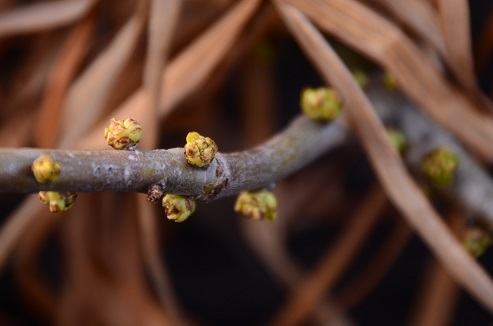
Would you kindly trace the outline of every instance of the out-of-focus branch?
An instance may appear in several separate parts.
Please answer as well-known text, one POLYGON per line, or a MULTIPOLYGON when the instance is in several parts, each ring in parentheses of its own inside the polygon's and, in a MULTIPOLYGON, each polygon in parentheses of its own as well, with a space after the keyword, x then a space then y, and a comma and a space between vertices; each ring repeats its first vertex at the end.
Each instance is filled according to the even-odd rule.
POLYGON ((363 94, 347 69, 319 31, 296 9, 278 1, 280 11, 289 28, 309 58, 313 61, 327 83, 331 84, 341 95, 346 105, 346 112, 363 146, 384 189, 391 200, 437 256, 461 285, 477 298, 484 306, 493 312, 493 282, 481 267, 463 249, 460 244, 453 236, 417 185, 407 172, 403 163, 392 146, 386 134, 381 121, 376 115, 367 98, 363 94))
POLYGON ((263 187, 299 169, 344 141, 347 134, 346 128, 340 119, 330 124, 320 124, 300 115, 288 128, 261 145, 247 151, 225 154, 218 153, 212 163, 206 168, 196 168, 186 163, 182 147, 166 150, 140 151, 116 151, 112 150, 94 151, 74 151, 29 149, 0 149, 0 191, 7 192, 33 193, 42 190, 50 190, 75 192, 112 191, 129 191, 146 192, 151 185, 159 184, 164 192, 196 197, 205 200, 236 194, 242 190, 249 190, 263 187), (61 165, 59 177, 51 183, 41 184, 36 181, 31 171, 31 165, 36 158, 43 154, 49 155, 61 165))
POLYGON ((389 123, 394 124, 404 133, 409 144, 406 156, 406 161, 415 172, 420 173, 423 158, 433 150, 440 147, 445 147, 455 152, 459 157, 459 166, 454 176, 454 181, 450 187, 441 187, 436 189, 462 208, 484 221, 493 231, 493 203, 491 199, 493 195, 493 181, 472 155, 471 155, 460 145, 456 139, 440 126, 419 112, 405 97, 398 93, 390 93, 382 88, 373 87, 368 94, 375 108, 389 123))

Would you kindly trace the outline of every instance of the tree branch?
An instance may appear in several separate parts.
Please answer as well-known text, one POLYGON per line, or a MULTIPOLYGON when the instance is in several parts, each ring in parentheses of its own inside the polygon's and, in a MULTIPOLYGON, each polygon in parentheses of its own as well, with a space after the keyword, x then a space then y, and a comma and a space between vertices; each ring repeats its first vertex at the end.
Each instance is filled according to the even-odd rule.
POLYGON ((215 160, 206 168, 197 168, 187 164, 181 147, 167 150, 139 151, 121 151, 109 150, 87 151, 52 150, 28 148, 18 149, 0 148, 0 192, 32 193, 44 190, 79 192, 112 191, 132 191, 145 193, 152 184, 160 184, 164 192, 196 197, 197 199, 208 200, 235 194, 243 190, 250 190, 264 187, 303 167, 331 149, 343 143, 346 138, 347 130, 340 118, 330 124, 315 123, 302 115, 293 121, 288 128, 261 145, 249 150, 226 154, 218 153, 215 160), (31 171, 31 165, 36 158, 44 154, 49 155, 61 164, 61 171, 57 180, 48 184, 38 184, 31 171))
POLYGON ((473 156, 469 154, 451 134, 421 113, 402 95, 398 93, 390 93, 381 88, 373 87, 368 94, 377 111, 388 121, 396 125, 405 135, 410 146, 405 156, 406 162, 414 172, 419 173, 424 157, 433 150, 440 147, 446 147, 455 152, 459 157, 459 166, 454 176, 454 183, 449 187, 435 189, 445 195, 448 199, 487 224, 490 230, 493 230, 493 202, 489 199, 493 198, 493 181, 473 156))

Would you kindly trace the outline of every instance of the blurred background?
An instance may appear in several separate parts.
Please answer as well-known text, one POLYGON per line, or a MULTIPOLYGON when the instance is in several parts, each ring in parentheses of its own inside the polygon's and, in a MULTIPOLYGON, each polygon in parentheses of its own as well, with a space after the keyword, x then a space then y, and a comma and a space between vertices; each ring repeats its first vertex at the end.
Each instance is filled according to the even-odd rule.
MULTIPOLYGON (((184 224, 167 221, 162 206, 141 205, 143 194, 114 193, 80 194, 72 211, 50 215, 40 202, 31 204, 34 195, 0 193, 0 212, 3 228, 14 219, 27 221, 20 237, 0 260, 0 325, 140 325, 179 324, 202 325, 263 325, 289 313, 288 301, 296 288, 318 284, 311 292, 315 305, 299 308, 304 316, 302 325, 403 325, 490 325, 493 317, 455 284, 384 196, 358 141, 352 140, 277 184, 275 190, 279 203, 278 219, 274 222, 245 220, 233 211, 235 197, 199 204, 196 212, 184 224)), ((25 20, 9 13, 44 1, 2 0, 0 10, 0 147, 49 147, 74 148, 81 135, 94 131, 103 143, 103 129, 96 130, 145 83, 150 37, 140 1, 50 1, 54 4, 74 2, 87 3, 87 9, 33 10, 25 20), (60 23, 35 23, 47 18, 60 23)), ((223 58, 199 81, 171 103, 159 119, 150 110, 146 119, 159 121, 153 137, 156 148, 182 147, 188 131, 195 130, 214 139, 222 152, 239 151, 261 143, 283 128, 299 113, 299 94, 304 87, 324 84, 290 35, 272 5, 265 0, 239 30, 223 58)), ((178 61, 185 50, 240 2, 229 0, 184 0, 171 35, 165 67, 178 61)), ((486 0, 470 0, 470 27, 477 78, 485 94, 491 97, 493 90, 493 2, 486 0)), ((337 50, 349 65, 370 71, 378 68, 334 40, 337 50)), ((437 199, 437 209, 459 231, 464 215, 449 209, 447 203, 437 199)), ((185 81, 196 78, 207 60, 184 61, 185 81)), ((487 271, 493 271, 493 253, 489 250, 478 260, 487 271)), ((385 16, 387 12, 371 1, 360 1, 385 16)), ((218 37, 206 40, 209 48, 219 46, 224 40, 218 37)), ((390 14, 387 18, 399 24, 390 14)))

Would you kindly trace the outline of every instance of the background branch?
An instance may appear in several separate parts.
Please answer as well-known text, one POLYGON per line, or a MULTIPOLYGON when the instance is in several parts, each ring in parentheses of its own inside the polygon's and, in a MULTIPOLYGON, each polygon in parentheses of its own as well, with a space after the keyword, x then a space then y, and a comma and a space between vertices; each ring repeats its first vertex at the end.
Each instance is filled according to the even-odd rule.
POLYGON ((493 195, 493 181, 476 159, 464 149, 462 145, 448 132, 439 125, 424 115, 409 101, 401 94, 396 92, 392 93, 380 87, 372 87, 369 91, 369 95, 375 108, 387 122, 396 126, 404 133, 409 144, 405 158, 411 169, 419 176, 421 169, 423 158, 433 150, 440 147, 445 147, 455 152, 459 157, 459 166, 454 176, 454 183, 449 187, 441 187, 434 189, 444 195, 453 203, 457 204, 468 213, 472 214, 487 224, 489 228, 493 231, 493 203, 491 199, 493 195))

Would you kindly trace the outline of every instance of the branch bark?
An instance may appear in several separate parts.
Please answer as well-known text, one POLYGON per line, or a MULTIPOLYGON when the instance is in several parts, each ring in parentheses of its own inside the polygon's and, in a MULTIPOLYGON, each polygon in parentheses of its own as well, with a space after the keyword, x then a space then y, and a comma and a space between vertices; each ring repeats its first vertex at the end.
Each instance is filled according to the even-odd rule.
POLYGON ((152 184, 160 184, 164 192, 194 197, 204 200, 209 200, 238 193, 243 190, 250 190, 264 187, 303 167, 331 149, 343 143, 346 138, 347 130, 341 119, 337 120, 330 124, 320 124, 300 115, 290 126, 260 146, 245 151, 226 154, 218 153, 214 161, 206 168, 197 168, 187 164, 181 147, 167 150, 139 151, 121 151, 109 150, 87 151, 48 150, 30 148, 18 149, 0 148, 0 192, 34 193, 43 190, 79 192, 108 191, 132 191, 145 193, 152 184), (32 175, 31 166, 34 160, 42 154, 49 155, 61 164, 61 172, 57 180, 49 184, 39 184, 32 175))
POLYGON ((489 199, 493 198, 493 181, 473 156, 467 152, 459 142, 448 132, 439 125, 422 114, 415 106, 399 93, 390 93, 378 87, 372 87, 368 94, 375 108, 381 116, 390 123, 394 124, 405 134, 409 147, 405 156, 406 162, 415 173, 419 175, 423 158, 434 149, 445 146, 459 155, 459 166, 454 176, 454 182, 450 187, 442 188, 435 188, 451 202, 483 221, 493 231, 493 202, 489 199))

